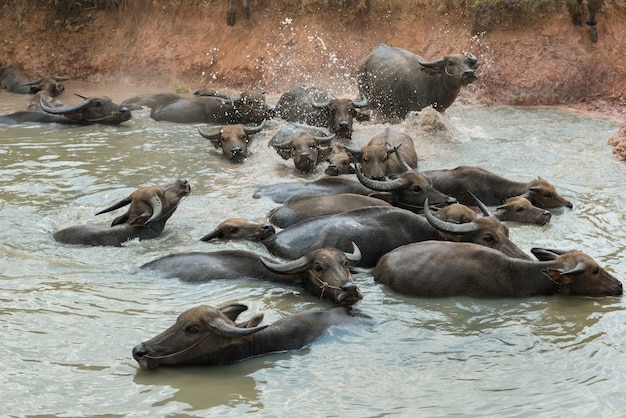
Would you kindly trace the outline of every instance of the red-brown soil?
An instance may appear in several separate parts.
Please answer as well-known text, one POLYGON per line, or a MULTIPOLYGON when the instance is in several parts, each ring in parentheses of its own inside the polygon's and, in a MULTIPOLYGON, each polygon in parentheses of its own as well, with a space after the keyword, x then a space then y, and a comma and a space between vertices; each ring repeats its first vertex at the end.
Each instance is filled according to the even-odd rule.
MULTIPOLYGON (((268 93, 279 94, 297 81, 332 90, 338 96, 353 96, 357 90, 354 78, 358 61, 380 42, 409 49, 430 60, 443 55, 468 51, 476 55, 481 63, 478 81, 462 91, 459 100, 471 104, 562 105, 620 120, 626 116, 626 0, 606 0, 598 16, 598 43, 590 42, 587 27, 574 26, 567 1, 557 2, 526 11, 501 6, 515 2, 499 2, 500 6, 473 7, 474 2, 431 0, 371 0, 369 9, 366 0, 251 0, 251 20, 243 20, 239 1, 235 26, 226 26, 227 0, 140 0, 111 2, 119 6, 103 10, 96 7, 99 1, 76 2, 69 13, 63 13, 38 1, 21 0, 0 6, 0 63, 20 65, 33 79, 49 72, 92 83, 120 83, 167 91, 183 87, 192 91, 200 87, 211 86, 233 93, 255 85, 263 86, 268 93)), ((611 140, 619 157, 626 158, 626 127, 611 140)))

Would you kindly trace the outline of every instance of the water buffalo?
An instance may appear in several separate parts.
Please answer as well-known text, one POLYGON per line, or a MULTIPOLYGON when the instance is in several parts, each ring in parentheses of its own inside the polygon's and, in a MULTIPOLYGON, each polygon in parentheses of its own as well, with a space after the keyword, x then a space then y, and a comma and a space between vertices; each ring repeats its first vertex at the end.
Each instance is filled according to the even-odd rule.
POLYGON ((372 107, 386 118, 392 119, 404 119, 410 111, 419 111, 429 105, 442 113, 452 105, 462 87, 472 83, 477 77, 474 71, 478 66, 476 57, 470 54, 445 56, 434 61, 427 62, 417 55, 405 49, 380 44, 360 62, 357 74, 359 89, 372 107))
POLYGON ((471 209, 468 206, 457 203, 454 203, 443 207, 433 214, 435 218, 451 223, 456 223, 458 224, 471 222, 477 219, 477 214, 471 209))
POLYGON ((325 170, 325 174, 331 176, 337 176, 347 174, 355 174, 354 168, 351 164, 350 156, 346 152, 341 144, 335 144, 332 149, 330 154, 326 158, 328 165, 325 170))
POLYGON ((140 240, 156 238, 161 234, 167 221, 178 207, 179 202, 191 192, 191 186, 187 180, 176 180, 175 182, 158 186, 141 187, 121 201, 97 213, 97 215, 115 210, 130 204, 126 213, 115 218, 110 227, 91 225, 81 225, 69 227, 53 233, 54 239, 59 242, 69 244, 78 244, 94 246, 120 246, 126 241, 138 238, 140 240))
POLYGON ((223 279, 253 278, 266 281, 298 285, 317 297, 346 306, 356 303, 362 299, 362 295, 352 278, 347 266, 350 262, 358 262, 361 256, 359 248, 353 243, 351 254, 335 248, 326 248, 314 249, 298 257, 285 262, 272 262, 251 251, 235 250, 224 250, 213 252, 188 252, 171 254, 145 264, 140 268, 158 271, 163 276, 189 282, 200 282, 223 279))
POLYGON ((337 136, 334 134, 323 136, 317 136, 305 129, 292 126, 285 126, 280 129, 270 141, 268 145, 273 147, 279 156, 285 160, 292 159, 296 170, 305 173, 314 170, 331 152, 331 141, 337 136))
POLYGON ((167 121, 181 123, 239 124, 260 123, 267 118, 269 108, 266 104, 263 89, 252 89, 241 93, 240 97, 235 99, 228 99, 221 96, 211 95, 207 96, 199 94, 190 98, 186 98, 173 94, 147 94, 136 96, 126 100, 121 104, 132 109, 147 107, 151 108, 150 117, 157 121, 167 121))
POLYGON ((300 349, 312 343, 324 334, 329 327, 343 324, 351 321, 354 316, 348 309, 340 307, 326 310, 312 309, 283 318, 269 325, 259 325, 263 318, 262 314, 253 316, 250 320, 236 323, 237 318, 247 307, 236 303, 219 309, 206 305, 200 305, 183 312, 177 319, 175 324, 157 336, 134 347, 131 354, 142 368, 154 369, 160 366, 207 366, 229 364, 252 357, 277 352, 300 349))
POLYGON ((315 217, 345 212, 363 207, 374 206, 392 206, 388 202, 374 197, 356 194, 345 193, 334 195, 311 197, 302 199, 287 203, 271 210, 268 217, 269 221, 273 224, 281 228, 286 228, 306 219, 315 217))
POLYGON ((69 78, 58 76, 47 76, 43 78, 31 81, 27 81, 23 73, 12 66, 4 67, 0 65, 0 88, 5 89, 10 92, 21 94, 35 94, 41 91, 47 93, 52 97, 57 97, 65 91, 65 86, 60 82, 69 80, 69 78))
POLYGON ((506 199, 505 203, 495 208, 494 215, 501 221, 510 221, 533 224, 544 225, 550 221, 551 217, 551 212, 547 210, 534 206, 526 197, 516 196, 506 199))
MULTIPOLYGON (((235 15, 234 0, 229 0, 229 5, 227 15, 227 25, 232 26, 235 24, 235 15)), ((250 11, 248 3, 248 0, 243 0, 243 15, 246 20, 250 20, 250 11)))
POLYGON ((313 181, 301 181, 280 183, 260 186, 256 186, 253 196, 256 199, 264 197, 268 198, 277 203, 285 203, 309 197, 331 195, 345 193, 350 193, 366 195, 372 194, 372 189, 365 187, 360 182, 347 177, 325 176, 313 181))
MULTIPOLYGON (((604 1, 605 0, 587 0, 586 4, 588 17, 587 18, 586 23, 589 27, 589 35, 592 42, 597 42, 598 40, 596 24, 596 14, 600 9, 604 1)), ((582 6, 583 0, 577 0, 573 16, 573 21, 575 25, 582 26, 583 24, 583 10, 582 6)))
POLYGON ((399 174, 409 170, 417 168, 418 158, 415 149, 414 141, 409 135, 387 128, 384 132, 374 137, 364 146, 360 148, 353 147, 348 145, 344 146, 345 151, 352 157, 353 161, 360 163, 361 170, 364 176, 370 179, 377 180, 384 180, 388 176, 399 174))
POLYGON ((40 91, 35 97, 39 102, 33 101, 29 106, 28 110, 16 112, 9 114, 0 116, 0 124, 17 124, 27 122, 71 124, 78 125, 87 125, 97 123, 115 125, 119 124, 130 119, 132 115, 128 108, 114 103, 110 98, 97 96, 91 97, 80 96, 83 100, 82 102, 74 105, 65 105, 40 91))
POLYGON ((353 122, 355 118, 360 121, 369 120, 369 116, 356 110, 367 106, 367 101, 363 99, 356 101, 335 98, 332 94, 316 87, 295 84, 289 91, 281 95, 274 109, 276 116, 290 122, 298 122, 320 127, 326 127, 340 138, 351 139, 353 122))
POLYGON ((206 133, 199 128, 198 129, 199 134, 203 137, 210 140, 216 149, 222 149, 223 154, 229 158, 232 162, 241 162, 247 158, 247 153, 248 145, 251 140, 251 135, 258 133, 265 127, 266 119, 260 125, 253 127, 248 127, 244 124, 226 125, 215 127, 206 133))
POLYGON ((275 233, 275 228, 270 224, 264 223, 262 224, 250 222, 242 218, 229 218, 219 223, 215 229, 201 238, 201 241, 207 241, 218 238, 221 239, 242 239, 252 241, 262 241, 275 233))
POLYGON ((468 190, 478 197, 485 205, 501 205, 508 197, 521 196, 526 197, 533 205, 542 208, 573 207, 572 203, 561 196, 552 184, 541 178, 527 182, 518 182, 507 179, 479 167, 467 166, 460 166, 454 169, 427 170, 422 173, 432 180, 433 187, 440 191, 458 199, 459 203, 471 205, 475 202, 468 190))
POLYGON ((485 298, 506 298, 561 294, 565 295, 602 296, 615 296, 622 295, 623 291, 621 282, 604 270, 588 255, 579 251, 559 251, 535 248, 530 251, 541 261, 526 260, 510 257, 498 251, 469 243, 437 242, 420 242, 398 248, 384 255, 372 271, 375 280, 388 286, 399 293, 422 297, 446 297, 463 295, 485 298))
POLYGON ((373 180, 365 177, 357 165, 355 170, 359 181, 366 187, 379 193, 371 193, 372 196, 388 201, 392 205, 413 211, 417 213, 421 212, 424 206, 424 202, 428 199, 432 205, 439 208, 457 202, 456 198, 448 195, 433 187, 431 180, 419 172, 414 170, 406 171, 398 175, 394 179, 386 181, 373 180))
POLYGON ((426 240, 441 240, 445 239, 476 243, 497 249, 513 257, 526 258, 529 257, 510 240, 508 228, 493 217, 480 217, 469 223, 463 224, 448 223, 435 218, 426 210, 426 218, 410 211, 394 207, 366 207, 346 212, 307 219, 282 230, 262 241, 268 250, 276 256, 293 259, 318 248, 330 247, 348 251, 353 242, 360 248, 362 256, 357 266, 364 267, 373 267, 382 255, 401 245, 426 240))

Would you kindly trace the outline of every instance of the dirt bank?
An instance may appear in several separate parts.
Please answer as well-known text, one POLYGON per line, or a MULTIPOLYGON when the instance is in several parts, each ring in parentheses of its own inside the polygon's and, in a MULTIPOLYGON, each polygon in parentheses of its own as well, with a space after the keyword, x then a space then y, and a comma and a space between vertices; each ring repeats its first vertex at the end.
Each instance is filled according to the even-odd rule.
POLYGON ((499 6, 475 7, 473 2, 430 0, 293 0, 273 1, 251 0, 251 20, 243 20, 239 1, 235 26, 226 26, 227 0, 166 0, 110 2, 118 5, 101 10, 97 1, 74 3, 69 13, 33 0, 23 0, 0 6, 0 62, 21 65, 26 73, 35 77, 51 72, 79 80, 98 83, 125 83, 172 90, 176 87, 194 89, 209 85, 237 91, 253 85, 261 85, 270 93, 279 93, 298 81, 332 89, 339 96, 352 94, 357 90, 354 80, 356 64, 380 41, 409 49, 430 60, 445 54, 470 51, 480 59, 479 80, 461 93, 460 100, 475 104, 565 105, 623 120, 626 114, 626 60, 622 57, 626 44, 626 0, 607 0, 597 18, 599 42, 591 43, 586 27, 573 26, 568 2, 543 2, 527 11, 501 5, 517 2, 498 1, 499 6))

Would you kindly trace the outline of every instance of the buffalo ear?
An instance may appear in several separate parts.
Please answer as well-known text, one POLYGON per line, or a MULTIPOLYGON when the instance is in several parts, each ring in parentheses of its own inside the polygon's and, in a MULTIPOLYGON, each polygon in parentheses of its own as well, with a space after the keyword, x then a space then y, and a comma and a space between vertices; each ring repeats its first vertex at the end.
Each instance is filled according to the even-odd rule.
POLYGON ((441 67, 433 67, 435 68, 429 67, 421 67, 421 70, 430 75, 437 75, 441 73, 441 67))
POLYGON ((562 274, 563 272, 561 269, 547 268, 542 271, 544 275, 545 275, 558 285, 566 285, 571 283, 572 279, 568 276, 562 274))
POLYGON ((245 328, 252 328, 257 326, 262 322, 264 315, 263 313, 260 313, 253 316, 247 321, 240 324, 237 324, 238 327, 245 328))

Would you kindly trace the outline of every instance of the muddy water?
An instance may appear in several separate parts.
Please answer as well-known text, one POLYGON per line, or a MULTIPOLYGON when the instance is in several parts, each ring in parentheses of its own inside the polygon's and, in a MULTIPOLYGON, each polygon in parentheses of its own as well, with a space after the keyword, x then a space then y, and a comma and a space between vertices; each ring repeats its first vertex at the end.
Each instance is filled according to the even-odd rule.
MULTIPOLYGON (((210 251, 225 248, 263 249, 247 243, 205 243, 198 240, 224 218, 236 216, 262 221, 275 202, 252 198, 254 185, 315 179, 324 173, 298 174, 266 144, 282 123, 273 120, 254 141, 249 159, 242 165, 229 164, 192 126, 154 121, 142 110, 121 126, 68 127, 53 125, 0 126, 0 317, 1 399, 3 415, 112 416, 206 416, 257 413, 268 416, 495 416, 563 416, 618 416, 626 406, 626 367, 626 303, 622 297, 600 299, 555 297, 514 300, 480 300, 460 297, 432 300, 404 297, 377 284, 365 273, 355 277, 365 296, 358 309, 374 318, 370 323, 334 328, 312 346, 299 351, 265 356, 225 367, 141 370, 131 356, 132 347, 169 327, 180 312, 199 304, 246 303, 250 314, 265 312, 266 323, 311 307, 329 306, 295 288, 244 280, 190 285, 139 271, 140 264, 170 253, 189 250, 210 251), (188 178, 194 189, 168 223, 160 239, 128 243, 122 248, 91 248, 58 244, 51 238, 52 231, 75 224, 108 224, 117 213, 95 217, 94 213, 141 186, 169 182, 177 178, 188 178)), ((510 225, 512 239, 526 252, 536 246, 585 250, 622 281, 626 276, 626 226, 622 209, 626 206, 626 166, 613 158, 606 142, 620 123, 550 108, 475 108, 456 105, 434 124, 416 116, 395 127, 414 136, 422 169, 451 168, 461 164, 479 165, 519 181, 544 176, 575 204, 573 210, 554 210, 551 224, 544 227, 510 225)), ((25 107, 27 98, 0 92, 0 113, 25 107)), ((357 125, 354 142, 363 143, 386 126, 372 123, 357 125)), ((109 92, 118 102, 138 92, 114 88, 109 92)))

